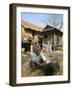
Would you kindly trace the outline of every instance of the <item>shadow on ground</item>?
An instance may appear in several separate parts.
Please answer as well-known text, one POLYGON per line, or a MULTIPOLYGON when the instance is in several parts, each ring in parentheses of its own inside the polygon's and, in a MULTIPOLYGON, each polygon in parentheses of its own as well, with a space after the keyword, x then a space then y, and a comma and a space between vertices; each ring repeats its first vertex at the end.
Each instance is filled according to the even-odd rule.
POLYGON ((22 77, 35 76, 45 76, 58 75, 62 75, 63 73, 63 55, 62 51, 55 51, 51 53, 50 53, 48 57, 47 57, 46 53, 45 55, 48 59, 53 60, 51 61, 56 63, 51 63, 46 65, 42 67, 40 67, 36 69, 35 69, 32 71, 30 71, 29 62, 31 58, 31 55, 29 54, 23 54, 22 52, 21 57, 22 57, 21 61, 22 59, 21 64, 21 75, 22 77))

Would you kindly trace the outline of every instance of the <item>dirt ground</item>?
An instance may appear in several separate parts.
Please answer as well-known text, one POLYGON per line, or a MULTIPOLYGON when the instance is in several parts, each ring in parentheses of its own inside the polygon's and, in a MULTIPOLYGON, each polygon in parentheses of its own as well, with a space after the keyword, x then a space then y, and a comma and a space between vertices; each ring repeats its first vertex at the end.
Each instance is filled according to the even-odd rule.
MULTIPOLYGON (((31 60, 31 56, 29 52, 25 54, 23 53, 21 53, 21 75, 22 77, 26 77, 30 76, 28 77, 33 76, 45 76, 44 72, 42 70, 38 69, 31 71, 30 72, 29 61, 31 60)), ((44 54, 48 60, 57 61, 58 62, 60 67, 59 71, 54 74, 55 75, 62 75, 63 73, 63 51, 62 50, 58 50, 56 51, 52 51, 52 52, 48 54, 44 53, 44 54)), ((47 71, 46 70, 46 72, 47 72, 47 71)))

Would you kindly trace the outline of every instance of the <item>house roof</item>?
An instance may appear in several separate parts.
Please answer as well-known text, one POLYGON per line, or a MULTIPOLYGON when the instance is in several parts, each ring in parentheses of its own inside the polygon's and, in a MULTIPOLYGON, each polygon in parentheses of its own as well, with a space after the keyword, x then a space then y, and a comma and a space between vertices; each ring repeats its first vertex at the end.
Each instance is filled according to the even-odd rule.
POLYGON ((52 30, 55 28, 49 25, 46 25, 44 29, 43 30, 43 31, 52 30))
POLYGON ((62 33, 63 33, 63 32, 56 28, 49 25, 46 25, 44 29, 43 28, 43 32, 52 31, 52 30, 56 30, 62 33))
POLYGON ((30 29, 32 31, 43 32, 41 33, 46 32, 47 32, 51 30, 56 30, 62 33, 63 33, 63 32, 56 28, 49 25, 47 25, 44 27, 38 26, 33 24, 26 21, 23 21, 22 19, 21 24, 26 30, 28 29, 29 30, 30 29))
POLYGON ((27 28, 25 29, 29 28, 33 30, 40 31, 44 30, 43 29, 43 27, 32 24, 26 21, 21 21, 21 25, 25 27, 23 28, 27 28))

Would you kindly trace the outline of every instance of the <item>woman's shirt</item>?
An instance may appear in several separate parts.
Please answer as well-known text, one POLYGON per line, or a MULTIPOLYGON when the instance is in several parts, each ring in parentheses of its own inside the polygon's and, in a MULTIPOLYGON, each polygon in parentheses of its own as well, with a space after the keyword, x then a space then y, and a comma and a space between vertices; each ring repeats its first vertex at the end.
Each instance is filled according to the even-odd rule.
POLYGON ((37 56, 36 53, 33 53, 32 55, 32 59, 31 57, 32 61, 36 61, 40 62, 42 59, 44 62, 48 60, 46 58, 41 52, 41 54, 37 56))

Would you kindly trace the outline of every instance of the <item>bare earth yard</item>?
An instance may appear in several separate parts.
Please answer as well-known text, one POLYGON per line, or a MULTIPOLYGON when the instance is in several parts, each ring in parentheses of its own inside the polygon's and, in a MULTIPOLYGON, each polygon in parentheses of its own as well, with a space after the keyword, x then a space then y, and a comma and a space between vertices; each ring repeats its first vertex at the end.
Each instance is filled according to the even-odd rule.
MULTIPOLYGON (((28 77, 33 76, 44 76, 44 72, 42 70, 38 69, 31 71, 33 72, 30 71, 29 62, 31 60, 31 56, 28 52, 27 54, 21 53, 21 75, 22 77, 26 77, 30 76, 28 77)), ((48 56, 45 52, 44 54, 47 58, 51 60, 56 61, 59 63, 60 68, 58 72, 54 74, 57 75, 62 75, 63 73, 63 51, 57 50, 59 51, 54 51, 50 53, 49 54, 48 56)), ((46 72, 47 72, 47 71, 46 70, 46 72)), ((47 74, 47 76, 48 76, 48 75, 47 74)))

